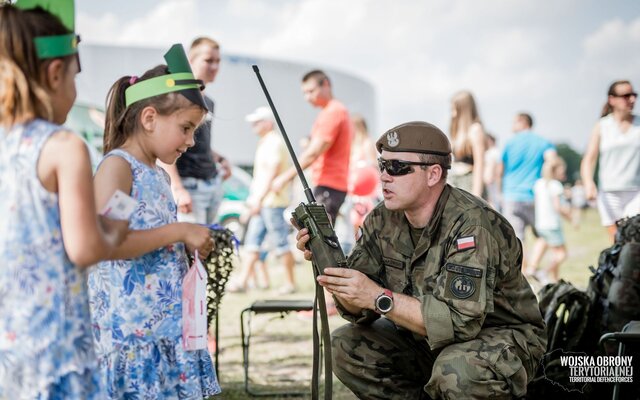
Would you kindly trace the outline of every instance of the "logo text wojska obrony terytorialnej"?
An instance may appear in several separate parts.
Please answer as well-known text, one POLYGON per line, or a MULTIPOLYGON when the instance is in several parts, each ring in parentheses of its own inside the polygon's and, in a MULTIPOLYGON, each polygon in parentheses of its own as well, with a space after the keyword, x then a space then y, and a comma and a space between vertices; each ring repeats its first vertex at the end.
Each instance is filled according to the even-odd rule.
POLYGON ((570 368, 569 382, 622 382, 629 383, 633 382, 633 371, 632 362, 633 356, 588 356, 584 355, 568 356, 564 355, 560 357, 561 366, 570 368))

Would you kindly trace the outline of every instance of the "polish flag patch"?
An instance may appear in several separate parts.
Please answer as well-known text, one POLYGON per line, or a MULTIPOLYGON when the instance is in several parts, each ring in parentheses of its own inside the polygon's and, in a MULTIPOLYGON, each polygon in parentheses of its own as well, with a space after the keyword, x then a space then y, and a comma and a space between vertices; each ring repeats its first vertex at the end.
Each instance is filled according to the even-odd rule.
POLYGON ((475 243, 475 237, 473 236, 469 236, 467 237, 463 237, 456 240, 457 251, 458 250, 463 250, 473 248, 475 248, 476 244, 475 243))

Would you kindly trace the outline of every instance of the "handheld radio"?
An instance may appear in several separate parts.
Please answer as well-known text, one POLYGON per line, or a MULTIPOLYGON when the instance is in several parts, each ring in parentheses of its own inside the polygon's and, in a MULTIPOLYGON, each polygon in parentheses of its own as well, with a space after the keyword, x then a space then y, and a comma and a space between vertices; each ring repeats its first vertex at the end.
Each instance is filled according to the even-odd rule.
MULTIPOLYGON (((347 262, 324 205, 316 203, 315 199, 301 168, 282 123, 257 66, 253 65, 252 67, 259 81, 285 142, 303 186, 308 203, 302 203, 292 212, 292 217, 298 228, 307 228, 310 238, 306 245, 312 253, 312 263, 315 276, 322 274, 327 267, 347 267, 347 262)), ((316 298, 314 304, 313 333, 313 369, 311 389, 311 399, 317 400, 319 395, 320 353, 320 339, 318 335, 316 312, 320 313, 323 346, 324 352, 324 366, 325 374, 324 399, 328 400, 332 399, 332 371, 331 342, 324 292, 321 286, 316 281, 316 298)))
POLYGON ((302 184, 308 203, 299 204, 291 215, 299 228, 307 228, 310 238, 307 245, 312 254, 313 262, 318 274, 323 274, 325 267, 346 267, 346 259, 324 205, 317 203, 303 173, 285 130, 262 78, 257 66, 253 64, 253 69, 257 76, 281 132, 302 184))

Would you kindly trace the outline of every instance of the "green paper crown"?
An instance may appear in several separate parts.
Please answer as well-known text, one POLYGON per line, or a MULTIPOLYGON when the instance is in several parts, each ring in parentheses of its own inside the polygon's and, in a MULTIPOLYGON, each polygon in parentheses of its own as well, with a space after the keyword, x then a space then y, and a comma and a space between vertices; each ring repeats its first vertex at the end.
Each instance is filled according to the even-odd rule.
POLYGON ((60 35, 46 36, 42 36, 34 38, 34 43, 36 47, 36 53, 39 59, 43 59, 54 58, 77 54, 78 50, 77 47, 80 40, 79 36, 73 33, 74 29, 75 12, 74 7, 74 0, 18 0, 15 5, 19 8, 24 10, 28 10, 40 7, 59 18, 63 25, 69 29, 72 33, 60 35))
POLYGON ((164 75, 144 80, 133 84, 125 90, 125 96, 126 108, 138 101, 148 98, 177 91, 184 91, 182 94, 194 103, 201 106, 206 109, 206 105, 200 91, 204 88, 203 81, 195 79, 193 74, 183 47, 181 44, 174 44, 164 56, 167 63, 169 74, 164 75))

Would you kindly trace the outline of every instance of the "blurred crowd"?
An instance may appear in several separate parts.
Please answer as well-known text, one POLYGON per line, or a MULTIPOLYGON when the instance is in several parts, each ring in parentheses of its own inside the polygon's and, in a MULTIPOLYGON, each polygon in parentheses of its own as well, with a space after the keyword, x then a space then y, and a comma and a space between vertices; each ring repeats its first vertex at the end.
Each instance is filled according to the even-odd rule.
MULTIPOLYGON (((579 228, 583 211, 587 207, 598 207, 603 223, 613 238, 616 220, 638 213, 638 158, 640 157, 638 131, 639 124, 632 112, 637 97, 629 81, 616 81, 611 85, 601 119, 596 125, 581 167, 580 176, 567 177, 567 165, 548 136, 537 133, 534 128, 534 118, 529 112, 519 112, 513 118, 511 135, 502 144, 496 143, 496 137, 485 130, 474 95, 468 91, 460 91, 452 96, 449 135, 452 144, 454 159, 448 178, 448 183, 484 199, 491 206, 505 215, 523 244, 531 242, 524 239, 527 231, 533 239, 531 249, 524 254, 523 269, 525 275, 543 284, 559 280, 559 267, 568 255, 562 220, 575 229, 579 228), (598 157, 608 163, 594 176, 595 161, 598 157), (620 170, 615 183, 609 184, 612 180, 610 169, 620 170), (607 130, 607 141, 601 145, 601 127, 607 130), (595 188, 599 177, 601 191, 595 188), (611 138, 617 133, 621 138, 611 138), (545 258, 548 249, 551 255, 545 258)), ((351 138, 348 165, 348 183, 343 204, 332 214, 344 250, 348 253, 353 245, 359 226, 368 212, 378 203, 382 195, 376 164, 377 154, 372 136, 362 115, 350 114, 351 138)), ((304 160, 303 168, 313 165, 318 170, 326 169, 326 159, 319 156, 310 163, 306 152, 300 157, 304 160)), ((335 143, 334 135, 329 135, 320 151, 314 147, 313 151, 322 155, 334 151, 335 143)), ((311 136, 301 145, 306 149, 319 129, 329 129, 331 125, 324 122, 313 126, 311 136)), ((314 85, 326 87, 329 99, 331 84, 325 73, 314 85)), ((327 106, 309 99, 316 87, 306 91, 303 84, 303 92, 308 101, 322 110, 327 106)), ((263 106, 264 117, 274 127, 272 114, 263 106)), ((291 292, 293 281, 289 280, 283 292, 291 292)), ((302 200, 300 188, 293 191, 297 200, 302 200)), ((251 286, 245 278, 241 290, 251 286)), ((349 144, 343 139, 339 146, 343 148, 349 144)), ((269 283, 254 283, 258 288, 269 283)), ((329 171, 336 174, 334 165, 329 171)), ((290 204, 285 210, 291 211, 290 204)))

